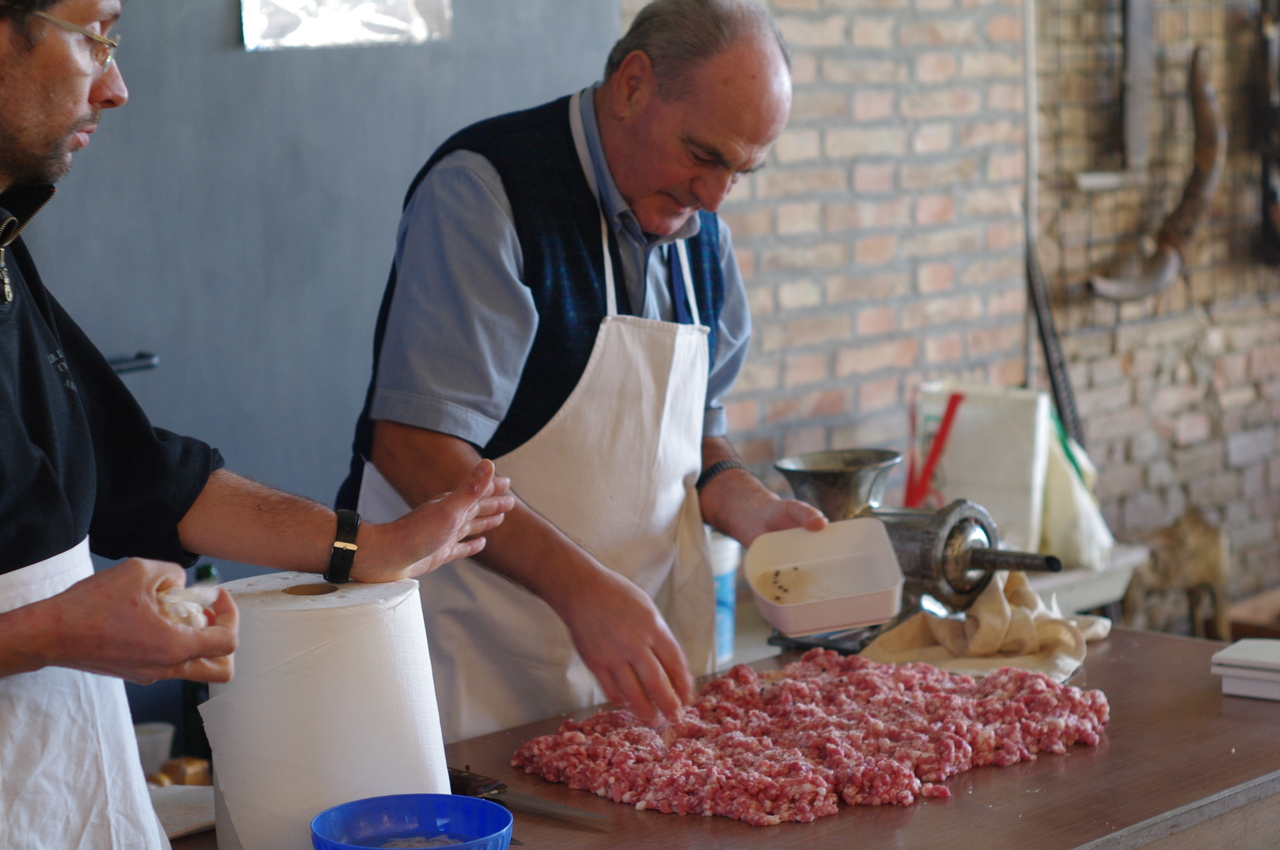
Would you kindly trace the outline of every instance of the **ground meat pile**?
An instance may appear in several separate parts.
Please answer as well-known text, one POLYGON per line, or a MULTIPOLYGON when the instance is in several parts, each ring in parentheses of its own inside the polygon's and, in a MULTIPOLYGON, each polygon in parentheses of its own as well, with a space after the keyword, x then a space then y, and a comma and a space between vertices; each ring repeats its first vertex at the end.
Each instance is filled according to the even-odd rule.
POLYGON ((816 649, 778 671, 761 674, 742 664, 710 683, 676 721, 651 730, 626 711, 603 711, 583 722, 566 721, 555 734, 529 740, 513 755, 513 767, 644 810, 733 817, 759 827, 835 814, 839 799, 851 805, 912 804, 917 796, 950 797, 942 780, 977 766, 1013 764, 1043 752, 1060 754, 1076 743, 1095 745, 1110 715, 1105 694, 1059 684, 1041 674, 1006 667, 977 681, 920 663, 897 666, 816 649))

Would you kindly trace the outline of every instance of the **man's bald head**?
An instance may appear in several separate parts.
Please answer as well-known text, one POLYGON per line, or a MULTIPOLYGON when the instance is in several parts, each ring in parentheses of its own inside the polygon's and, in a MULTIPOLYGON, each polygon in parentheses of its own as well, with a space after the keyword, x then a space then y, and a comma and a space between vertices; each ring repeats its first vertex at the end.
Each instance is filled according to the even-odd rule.
POLYGON ((682 99, 689 94, 692 71, 704 62, 745 41, 775 45, 789 71, 791 63, 790 52, 778 27, 767 11, 754 0, 654 0, 637 15, 628 31, 612 48, 605 66, 605 80, 618 71, 627 56, 636 51, 644 52, 650 59, 660 96, 669 101, 682 99))

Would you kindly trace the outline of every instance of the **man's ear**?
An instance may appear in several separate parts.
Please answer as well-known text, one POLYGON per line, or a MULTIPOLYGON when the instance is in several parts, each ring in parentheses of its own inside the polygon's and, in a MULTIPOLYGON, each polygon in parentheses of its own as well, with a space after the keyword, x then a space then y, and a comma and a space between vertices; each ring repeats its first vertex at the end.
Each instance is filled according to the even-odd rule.
POLYGON ((650 57, 644 51, 636 50, 625 57, 609 81, 613 96, 612 100, 615 117, 622 118, 647 102, 648 99, 656 94, 656 82, 650 57))

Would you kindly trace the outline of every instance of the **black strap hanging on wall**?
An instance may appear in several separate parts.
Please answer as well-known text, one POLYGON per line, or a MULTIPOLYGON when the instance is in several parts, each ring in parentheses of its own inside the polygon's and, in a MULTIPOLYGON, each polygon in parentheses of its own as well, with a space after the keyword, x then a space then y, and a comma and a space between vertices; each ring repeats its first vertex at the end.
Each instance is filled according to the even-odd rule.
POLYGON ((1060 347, 1050 308, 1045 279, 1039 261, 1034 242, 1028 239, 1026 243, 1026 271, 1029 295, 1032 302, 1041 341, 1052 394, 1059 418, 1066 433, 1083 448, 1085 443, 1072 392, 1064 358, 1060 347))

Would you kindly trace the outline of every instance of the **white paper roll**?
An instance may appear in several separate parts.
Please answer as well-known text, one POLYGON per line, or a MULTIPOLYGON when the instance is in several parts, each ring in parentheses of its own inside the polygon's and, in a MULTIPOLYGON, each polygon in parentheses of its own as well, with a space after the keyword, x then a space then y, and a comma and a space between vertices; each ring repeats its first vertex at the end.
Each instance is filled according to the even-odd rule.
POLYGON ((314 816, 333 805, 361 798, 399 793, 448 793, 449 788, 427 642, 416 580, 379 584, 348 584, 324 595, 293 595, 285 589, 326 585, 318 575, 277 573, 226 583, 240 610, 240 639, 232 682, 211 687, 211 698, 200 707, 214 756, 218 843, 221 850, 308 850, 311 846, 309 823, 314 816))

